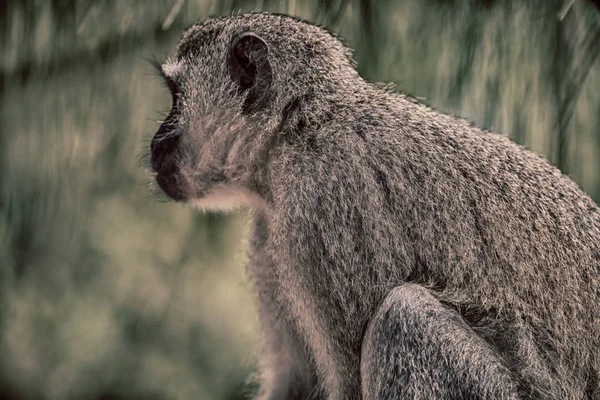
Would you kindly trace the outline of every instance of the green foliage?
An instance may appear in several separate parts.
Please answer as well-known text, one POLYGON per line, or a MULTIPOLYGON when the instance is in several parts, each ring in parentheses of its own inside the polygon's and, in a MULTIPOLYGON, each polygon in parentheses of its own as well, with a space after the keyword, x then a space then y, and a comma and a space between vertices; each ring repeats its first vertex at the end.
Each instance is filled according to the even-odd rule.
POLYGON ((246 216, 200 215, 184 207, 159 202, 148 186, 149 175, 140 161, 158 124, 154 122, 169 105, 169 95, 143 58, 170 55, 185 27, 199 19, 241 11, 266 10, 293 14, 330 27, 354 46, 360 72, 371 81, 397 82, 398 88, 442 110, 459 115, 485 127, 506 134, 547 157, 569 173, 596 199, 600 198, 600 65, 597 60, 600 14, 591 2, 576 2, 558 19, 565 1, 420 1, 383 2, 338 0, 320 1, 195 1, 165 0, 149 2, 69 0, 46 2, 0 2, 0 397, 44 399, 200 398, 207 399, 242 399, 245 380, 254 368, 253 354, 257 351, 257 332, 251 291, 244 275, 246 216))

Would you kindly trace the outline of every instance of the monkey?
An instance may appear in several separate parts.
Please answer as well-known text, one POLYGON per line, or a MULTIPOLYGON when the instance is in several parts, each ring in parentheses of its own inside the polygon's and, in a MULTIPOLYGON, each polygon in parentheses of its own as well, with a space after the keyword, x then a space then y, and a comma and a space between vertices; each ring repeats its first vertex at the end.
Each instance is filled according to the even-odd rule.
POLYGON ((156 183, 172 200, 210 211, 249 209, 252 217, 248 272, 254 286, 262 335, 257 397, 262 400, 289 399, 600 399, 600 213, 596 204, 577 184, 542 157, 511 141, 507 136, 486 131, 462 119, 442 113, 403 94, 366 81, 358 74, 350 47, 330 31, 298 18, 277 14, 253 13, 207 19, 186 30, 173 57, 158 66, 173 96, 172 109, 150 143, 150 160, 156 183))

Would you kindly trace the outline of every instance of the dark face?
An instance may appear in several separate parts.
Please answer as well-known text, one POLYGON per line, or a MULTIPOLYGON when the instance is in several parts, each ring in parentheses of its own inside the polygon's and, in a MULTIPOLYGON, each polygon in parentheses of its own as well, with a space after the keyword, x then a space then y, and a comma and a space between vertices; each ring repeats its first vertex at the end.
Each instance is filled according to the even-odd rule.
POLYGON ((159 186, 168 196, 177 201, 185 201, 186 195, 182 190, 177 182, 178 178, 178 146, 181 135, 181 130, 177 130, 178 117, 179 113, 177 106, 178 98, 178 87, 171 78, 164 76, 173 97, 172 107, 166 119, 161 125, 154 137, 151 143, 151 167, 156 173, 156 181, 159 186))
POLYGON ((197 29, 186 36, 180 45, 177 57, 167 61, 158 68, 173 96, 172 108, 151 142, 151 167, 155 173, 158 186, 172 199, 181 202, 198 200, 224 190, 243 190, 246 176, 252 172, 242 151, 250 151, 258 145, 259 138, 249 127, 249 120, 265 109, 271 91, 272 73, 266 41, 251 33, 228 34, 214 29, 197 29))

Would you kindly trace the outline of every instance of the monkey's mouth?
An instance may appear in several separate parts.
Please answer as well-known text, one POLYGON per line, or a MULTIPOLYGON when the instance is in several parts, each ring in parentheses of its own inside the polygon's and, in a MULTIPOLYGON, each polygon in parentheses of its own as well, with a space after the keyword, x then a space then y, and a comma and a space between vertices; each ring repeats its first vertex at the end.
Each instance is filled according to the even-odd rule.
POLYGON ((175 172, 171 172, 169 173, 158 173, 156 177, 156 181, 159 186, 167 196, 174 200, 179 202, 183 202, 187 200, 187 197, 181 187, 180 180, 182 179, 175 172))

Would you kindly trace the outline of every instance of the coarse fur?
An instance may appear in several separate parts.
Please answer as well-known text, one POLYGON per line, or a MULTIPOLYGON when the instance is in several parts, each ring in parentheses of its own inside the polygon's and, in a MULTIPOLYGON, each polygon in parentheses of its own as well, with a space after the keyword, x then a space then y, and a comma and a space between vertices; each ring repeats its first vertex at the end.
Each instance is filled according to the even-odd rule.
POLYGON ((365 82, 357 73, 348 48, 329 31, 284 15, 254 13, 208 20, 188 29, 175 56, 159 68, 173 91, 173 109, 152 142, 152 164, 159 186, 173 199, 209 209, 246 205, 254 209, 249 271, 255 285, 264 340, 261 364, 260 399, 429 399, 458 398, 600 399, 600 213, 595 203, 572 180, 538 156, 500 135, 487 133, 459 119, 437 112, 404 96, 365 82))

